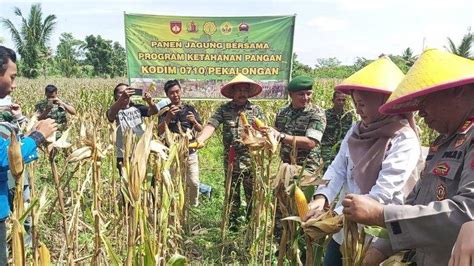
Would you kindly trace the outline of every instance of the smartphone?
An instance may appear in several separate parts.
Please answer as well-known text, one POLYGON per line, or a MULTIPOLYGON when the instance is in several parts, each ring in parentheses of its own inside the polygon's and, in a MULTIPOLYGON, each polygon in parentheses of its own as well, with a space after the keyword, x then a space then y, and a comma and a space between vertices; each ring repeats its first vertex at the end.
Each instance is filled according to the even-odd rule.
POLYGON ((134 91, 134 95, 144 96, 143 95, 143 89, 139 89, 135 88, 134 91))

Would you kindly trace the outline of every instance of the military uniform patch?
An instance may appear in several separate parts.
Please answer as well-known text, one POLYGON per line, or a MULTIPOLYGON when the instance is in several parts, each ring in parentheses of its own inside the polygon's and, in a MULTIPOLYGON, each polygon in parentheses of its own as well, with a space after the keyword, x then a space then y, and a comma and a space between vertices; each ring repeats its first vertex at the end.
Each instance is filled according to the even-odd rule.
POLYGON ((432 171, 433 174, 440 176, 447 176, 449 172, 450 168, 449 164, 445 163, 439 163, 439 164, 435 166, 435 167, 432 171))
POLYGON ((445 184, 443 183, 438 185, 436 191, 436 197, 438 201, 439 201, 443 200, 447 198, 447 188, 445 184))

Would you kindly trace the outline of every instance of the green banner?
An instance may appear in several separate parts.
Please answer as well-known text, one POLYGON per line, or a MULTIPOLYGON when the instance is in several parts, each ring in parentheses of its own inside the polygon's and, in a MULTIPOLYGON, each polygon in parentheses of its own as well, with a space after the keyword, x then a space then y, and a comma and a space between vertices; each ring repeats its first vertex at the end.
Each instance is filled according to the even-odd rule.
POLYGON ((125 30, 129 81, 132 87, 147 89, 155 97, 164 97, 163 85, 166 81, 172 79, 177 79, 181 82, 184 98, 206 99, 221 98, 220 89, 223 85, 240 73, 260 83, 263 87, 263 91, 257 98, 286 98, 285 89, 290 77, 295 16, 240 17, 195 17, 165 16, 134 14, 125 14, 125 30))

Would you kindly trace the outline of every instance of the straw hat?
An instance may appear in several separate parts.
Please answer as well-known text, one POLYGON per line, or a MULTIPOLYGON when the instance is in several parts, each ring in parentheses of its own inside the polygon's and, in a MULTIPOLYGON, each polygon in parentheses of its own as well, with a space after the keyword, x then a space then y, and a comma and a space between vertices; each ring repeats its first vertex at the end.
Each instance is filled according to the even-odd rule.
POLYGON ((437 49, 428 49, 423 52, 393 93, 391 95, 387 101, 380 109, 381 112, 389 114, 394 113, 402 113, 411 111, 415 111, 419 109, 419 97, 443 90, 472 83, 474 83, 474 61, 437 49))
POLYGON ((391 94, 392 92, 403 78, 404 76, 403 72, 386 56, 382 56, 347 78, 340 84, 335 87, 336 90, 346 94, 350 94, 352 90, 356 90, 381 93, 386 94, 391 94))
POLYGON ((249 98, 253 97, 261 93, 262 89, 261 85, 241 74, 239 74, 228 83, 221 88, 221 94, 226 97, 229 98, 233 98, 233 91, 234 85, 243 84, 248 84, 249 86, 249 98))

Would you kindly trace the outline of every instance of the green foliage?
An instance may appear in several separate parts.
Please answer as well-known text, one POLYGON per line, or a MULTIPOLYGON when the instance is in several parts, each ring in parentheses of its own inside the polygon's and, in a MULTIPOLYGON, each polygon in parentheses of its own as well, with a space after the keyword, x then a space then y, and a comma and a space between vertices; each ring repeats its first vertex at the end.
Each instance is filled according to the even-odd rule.
POLYGON ((126 57, 125 50, 118 42, 112 43, 112 41, 104 39, 99 35, 97 37, 93 35, 90 35, 85 38, 85 42, 82 47, 85 51, 85 58, 84 63, 93 67, 92 76, 107 77, 124 76, 126 72, 126 57))
POLYGON ((297 56, 296 53, 293 53, 293 58, 292 71, 292 75, 291 73, 292 78, 303 75, 306 76, 312 76, 312 73, 313 71, 311 67, 307 65, 303 64, 297 60, 297 56))
POLYGON ((19 8, 15 7, 14 11, 15 15, 21 18, 21 25, 17 28, 10 19, 2 18, 0 20, 4 27, 10 32, 16 48, 22 59, 22 63, 20 69, 20 73, 26 77, 31 78, 39 77, 41 69, 45 74, 46 66, 46 60, 50 58, 51 52, 46 45, 49 40, 56 25, 56 15, 48 15, 43 19, 43 15, 41 5, 37 3, 32 5, 30 11, 29 15, 26 19, 19 8))
POLYGON ((474 34, 472 33, 471 32, 469 27, 468 31, 463 37, 459 46, 456 45, 452 39, 448 37, 448 47, 445 47, 448 51, 454 54, 467 58, 474 58, 473 54, 471 52, 472 44, 474 41, 474 34))
POLYGON ((60 42, 57 47, 55 59, 57 69, 60 75, 68 78, 71 77, 77 77, 80 73, 80 66, 78 58, 80 58, 82 54, 81 45, 83 45, 83 42, 74 38, 72 33, 62 33, 60 38, 60 42))
POLYGON ((119 76, 125 76, 127 72, 126 63, 126 53, 125 48, 121 46, 119 42, 114 42, 113 45, 112 66, 111 77, 119 76))
POLYGON ((112 70, 112 58, 113 54, 112 41, 104 39, 99 35, 97 37, 93 35, 90 35, 85 38, 85 44, 82 46, 85 50, 85 63, 93 66, 93 76, 108 77, 112 70))

